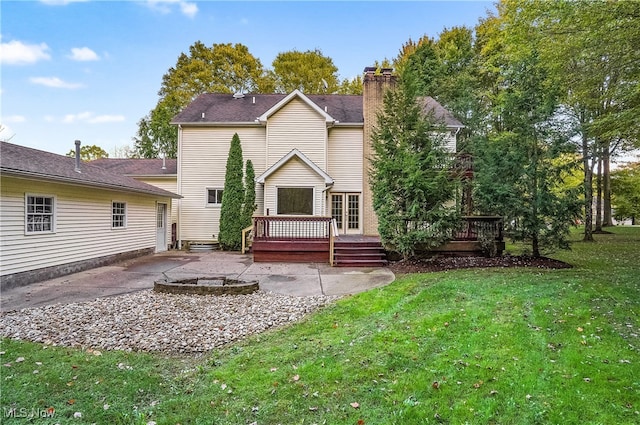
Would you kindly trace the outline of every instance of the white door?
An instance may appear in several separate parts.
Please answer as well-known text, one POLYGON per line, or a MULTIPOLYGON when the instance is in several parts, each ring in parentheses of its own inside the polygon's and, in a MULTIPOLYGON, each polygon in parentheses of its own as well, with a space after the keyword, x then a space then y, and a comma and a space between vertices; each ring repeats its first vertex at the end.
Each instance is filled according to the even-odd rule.
POLYGON ((336 220, 336 222, 339 234, 360 234, 360 195, 357 193, 331 193, 331 212, 332 218, 336 220))
POLYGON ((167 205, 163 203, 158 203, 157 206, 156 229, 156 252, 167 251, 167 205))

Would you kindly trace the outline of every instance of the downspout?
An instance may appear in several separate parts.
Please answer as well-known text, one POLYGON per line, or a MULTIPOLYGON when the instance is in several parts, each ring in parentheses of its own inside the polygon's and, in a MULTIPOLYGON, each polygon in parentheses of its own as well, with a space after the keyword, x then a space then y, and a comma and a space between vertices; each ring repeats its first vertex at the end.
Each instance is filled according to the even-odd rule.
MULTIPOLYGON (((181 156, 182 140, 182 128, 181 124, 178 124, 178 136, 177 163, 177 191, 179 195, 182 195, 182 182, 181 163, 180 159, 182 155, 181 156)), ((176 238, 178 246, 178 249, 182 249, 181 231, 182 219, 182 211, 181 206, 182 198, 180 198, 176 200, 177 202, 177 208, 178 222, 176 228, 176 238)))
POLYGON ((328 193, 327 191, 333 187, 333 183, 326 185, 325 189, 322 190, 324 196, 322 196, 323 205, 322 207, 323 215, 327 216, 330 215, 330 210, 328 213, 328 205, 331 205, 328 201, 328 193))

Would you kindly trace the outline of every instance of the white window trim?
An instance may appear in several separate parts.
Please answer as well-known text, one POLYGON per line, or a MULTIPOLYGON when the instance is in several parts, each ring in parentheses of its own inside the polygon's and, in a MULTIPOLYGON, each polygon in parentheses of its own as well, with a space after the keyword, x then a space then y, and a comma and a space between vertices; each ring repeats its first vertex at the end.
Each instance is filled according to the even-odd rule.
POLYGON ((57 209, 57 198, 55 195, 45 194, 25 193, 24 202, 24 234, 27 236, 39 235, 48 234, 52 234, 56 233, 57 209), (53 198, 52 221, 51 230, 41 231, 28 231, 28 197, 36 197, 53 198))
POLYGON ((225 189, 222 187, 213 186, 211 187, 206 187, 205 190, 205 207, 210 208, 220 208, 222 204, 221 203, 209 203, 209 199, 208 195, 210 190, 217 190, 222 191, 225 189))
POLYGON ((111 229, 114 230, 122 230, 127 228, 128 224, 128 207, 127 202, 119 200, 112 200, 111 203, 110 209, 111 229), (113 208, 115 203, 119 203, 124 204, 124 225, 122 226, 114 226, 114 217, 113 208))
POLYGON ((316 186, 291 185, 275 185, 275 209, 276 215, 287 216, 306 217, 315 216, 316 210, 316 186), (278 214, 278 190, 281 188, 285 188, 312 189, 312 215, 301 214, 297 215, 289 214, 278 214))

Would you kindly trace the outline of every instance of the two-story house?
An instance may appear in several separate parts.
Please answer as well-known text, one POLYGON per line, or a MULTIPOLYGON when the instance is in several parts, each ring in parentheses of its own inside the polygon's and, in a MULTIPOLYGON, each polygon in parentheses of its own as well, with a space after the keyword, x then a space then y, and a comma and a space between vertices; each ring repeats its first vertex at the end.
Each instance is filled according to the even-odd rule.
MULTIPOLYGON (((372 154, 371 135, 385 90, 395 84, 395 77, 388 68, 377 74, 374 68, 365 68, 363 95, 307 95, 297 90, 288 94, 202 94, 171 121, 178 126, 177 192, 184 197, 179 201, 177 235, 180 242, 215 240, 219 230, 220 208, 224 184, 226 163, 231 140, 235 132, 240 136, 244 160, 251 159, 256 175, 257 216, 322 216, 335 218, 338 234, 377 236, 377 221, 372 205, 372 196, 369 187, 369 160, 372 154)), ((448 133, 448 147, 454 153, 456 148, 456 133, 463 125, 431 97, 420 99, 426 113, 432 114, 446 126, 448 133)))

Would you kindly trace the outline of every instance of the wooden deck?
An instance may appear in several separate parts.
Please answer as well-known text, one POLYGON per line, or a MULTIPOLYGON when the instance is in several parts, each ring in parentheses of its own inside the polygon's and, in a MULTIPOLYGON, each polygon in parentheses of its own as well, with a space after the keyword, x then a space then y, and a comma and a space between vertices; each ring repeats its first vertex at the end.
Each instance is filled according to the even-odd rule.
MULTIPOLYGON (((359 235, 336 235, 331 217, 300 217, 268 216, 254 218, 252 250, 255 262, 309 262, 328 263, 338 266, 367 267, 381 267, 387 264, 386 254, 379 237, 359 235)), ((438 248, 429 251, 446 255, 486 255, 488 251, 500 256, 504 248, 501 217, 465 217, 460 227, 452 236, 451 241, 438 248)), ((428 229, 428 225, 412 223, 410 225, 428 229)))

